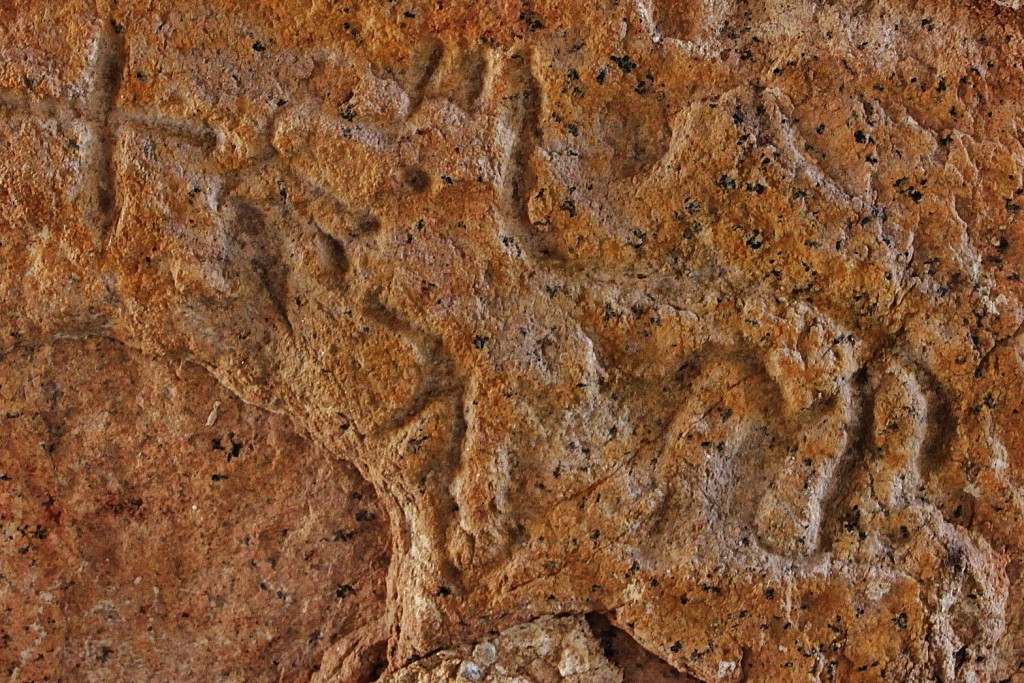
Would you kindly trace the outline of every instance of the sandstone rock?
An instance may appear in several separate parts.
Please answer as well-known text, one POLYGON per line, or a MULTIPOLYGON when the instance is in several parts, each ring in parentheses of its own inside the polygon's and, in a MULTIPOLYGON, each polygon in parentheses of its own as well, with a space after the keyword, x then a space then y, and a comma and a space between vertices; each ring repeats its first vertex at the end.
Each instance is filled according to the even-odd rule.
POLYGON ((556 618, 548 616, 529 623, 510 628, 491 641, 485 641, 472 648, 464 646, 456 650, 446 650, 417 661, 396 674, 381 679, 389 683, 419 683, 498 680, 583 681, 597 683, 621 683, 623 674, 602 655, 600 646, 581 617, 556 618))
POLYGON ((384 583, 390 549, 386 519, 372 488, 350 465, 326 454, 293 428, 291 420, 242 403, 201 368, 187 361, 173 367, 104 338, 66 340, 9 353, 0 366, 2 500, 4 633, 3 668, 12 680, 307 680, 329 647, 355 645, 379 656, 388 629, 377 621, 385 605, 384 583))
POLYGON ((577 0, 210 3, 10 2, 0 10, 0 539, 0 661, 12 680, 283 680, 344 681, 479 680, 1024 681, 1024 320, 1020 215, 1024 194, 1020 69, 1024 20, 1014 2, 784 1, 577 0))

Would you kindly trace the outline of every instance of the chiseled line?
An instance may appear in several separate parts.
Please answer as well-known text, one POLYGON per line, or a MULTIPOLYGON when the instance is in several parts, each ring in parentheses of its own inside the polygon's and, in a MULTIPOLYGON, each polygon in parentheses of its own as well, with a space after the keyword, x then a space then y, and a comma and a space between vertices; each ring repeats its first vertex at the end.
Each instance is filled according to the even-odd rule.
POLYGON ((88 201, 93 214, 92 234, 96 248, 102 250, 118 219, 119 203, 116 188, 116 140, 120 127, 125 125, 158 131, 170 136, 190 140, 205 149, 213 149, 221 143, 219 132, 208 126, 153 114, 141 109, 117 109, 117 101, 121 87, 126 59, 126 50, 123 37, 110 25, 106 25, 97 39, 92 70, 92 88, 83 103, 55 98, 34 99, 26 92, 0 90, 0 115, 8 119, 51 119, 63 123, 83 124, 88 131, 83 143, 83 166, 86 186, 92 193, 88 201))
POLYGON ((6 119, 41 118, 49 118, 61 121, 73 121, 81 118, 81 111, 71 102, 65 100, 53 98, 32 99, 27 92, 6 90, 0 90, 0 113, 6 119))
POLYGON ((111 24, 106 24, 99 34, 96 47, 93 72, 93 88, 87 100, 85 118, 92 129, 87 149, 88 160, 86 164, 95 185, 95 212, 94 237, 97 248, 101 250, 117 219, 118 207, 114 153, 117 130, 112 116, 121 85, 125 59, 124 40, 111 24))
POLYGON ((221 142, 221 137, 215 129, 204 123, 195 123, 186 119, 178 119, 154 114, 144 109, 124 108, 111 113, 110 121, 117 126, 126 125, 161 132, 172 137, 184 138, 192 141, 204 148, 214 148, 219 146, 221 142))

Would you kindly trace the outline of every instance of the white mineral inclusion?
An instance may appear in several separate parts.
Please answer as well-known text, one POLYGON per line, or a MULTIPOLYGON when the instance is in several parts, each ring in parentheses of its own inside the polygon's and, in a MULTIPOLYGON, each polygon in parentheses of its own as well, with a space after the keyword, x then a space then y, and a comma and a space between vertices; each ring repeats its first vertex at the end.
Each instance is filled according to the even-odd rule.
POLYGON ((497 661, 497 654, 495 646, 491 643, 486 641, 479 644, 474 648, 473 655, 474 661, 478 663, 485 668, 490 666, 497 661))
POLYGON ((559 673, 563 676, 568 676, 580 673, 587 670, 586 661, 574 647, 570 646, 564 650, 558 664, 559 673))
POLYGON ((484 672, 478 665, 472 662, 463 662, 460 668, 459 675, 462 678, 469 681, 481 681, 483 678, 484 672))

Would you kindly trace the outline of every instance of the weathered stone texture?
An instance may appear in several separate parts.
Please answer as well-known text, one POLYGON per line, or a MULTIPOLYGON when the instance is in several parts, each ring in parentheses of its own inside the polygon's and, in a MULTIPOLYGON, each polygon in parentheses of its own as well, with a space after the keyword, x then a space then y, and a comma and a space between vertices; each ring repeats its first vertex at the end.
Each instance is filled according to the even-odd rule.
POLYGON ((0 663, 12 680, 131 680, 496 681, 1024 681, 1024 355, 1022 17, 1014 2, 564 0, 143 3, 7 2, 0 12, 0 663))

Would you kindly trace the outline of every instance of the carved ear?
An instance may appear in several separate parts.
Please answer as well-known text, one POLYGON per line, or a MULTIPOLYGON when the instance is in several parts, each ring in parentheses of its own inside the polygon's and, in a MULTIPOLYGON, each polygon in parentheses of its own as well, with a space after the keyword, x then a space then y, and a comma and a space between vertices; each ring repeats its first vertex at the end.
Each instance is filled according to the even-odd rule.
POLYGON ((406 120, 414 117, 428 99, 441 99, 452 103, 467 113, 477 112, 487 97, 486 92, 492 77, 491 62, 493 53, 465 39, 448 36, 442 39, 432 35, 415 44, 404 59, 405 63, 397 73, 387 70, 387 76, 402 93, 407 100, 400 114, 396 113, 395 119, 406 120))
POLYGON ((504 58, 491 91, 492 103, 500 126, 496 133, 501 138, 508 138, 510 143, 505 146, 507 151, 502 178, 503 197, 512 205, 519 208, 522 217, 526 216, 526 203, 532 183, 532 176, 529 171, 529 161, 534 149, 540 141, 541 91, 532 70, 531 57, 528 53, 517 53, 504 58))
POLYGON ((486 78, 483 88, 483 110, 493 124, 490 132, 493 158, 498 168, 497 183, 500 194, 500 206, 503 217, 503 243, 513 246, 518 255, 543 261, 551 258, 555 251, 547 238, 536 229, 530 215, 530 200, 538 184, 534 166, 535 150, 542 144, 542 90, 534 74, 533 56, 529 53, 521 52, 502 56, 493 73, 486 78))
POLYGON ((467 113, 476 111, 480 106, 490 72, 489 53, 479 47, 460 43, 450 46, 438 45, 440 52, 436 54, 437 62, 433 76, 425 82, 422 91, 422 97, 441 97, 450 101, 467 113))
POLYGON ((399 81, 401 86, 409 96, 409 106, 407 112, 407 117, 413 116, 419 108, 429 91, 431 83, 445 54, 444 45, 441 40, 435 37, 431 37, 417 44, 410 56, 410 65, 400 74, 399 81))

